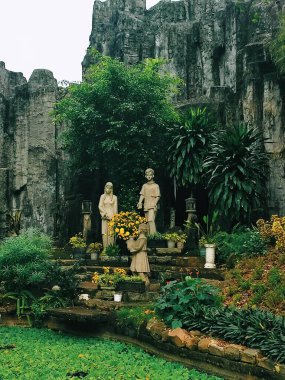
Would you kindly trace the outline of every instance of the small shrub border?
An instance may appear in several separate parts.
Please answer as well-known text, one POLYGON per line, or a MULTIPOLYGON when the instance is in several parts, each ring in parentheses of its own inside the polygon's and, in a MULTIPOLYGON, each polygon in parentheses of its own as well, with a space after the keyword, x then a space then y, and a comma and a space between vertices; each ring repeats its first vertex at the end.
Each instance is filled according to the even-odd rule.
MULTIPOLYGON (((229 341, 230 342, 244 345, 251 348, 257 348, 265 355, 275 361, 281 363, 285 363, 285 317, 276 315, 268 311, 256 309, 241 309, 217 307, 202 306, 200 307, 191 307, 183 311, 180 316, 180 321, 182 321, 182 327, 188 330, 198 330, 206 334, 229 341)), ((158 311, 158 315, 167 323, 170 324, 164 314, 158 311)))

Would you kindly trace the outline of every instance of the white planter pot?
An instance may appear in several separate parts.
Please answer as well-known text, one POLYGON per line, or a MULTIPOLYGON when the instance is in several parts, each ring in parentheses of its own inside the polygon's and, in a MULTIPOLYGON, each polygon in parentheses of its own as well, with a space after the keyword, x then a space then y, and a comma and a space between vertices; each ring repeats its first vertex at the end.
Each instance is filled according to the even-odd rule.
POLYGON ((117 302, 121 302, 122 298, 122 294, 116 293, 114 295, 114 301, 117 302))
POLYGON ((93 252, 90 254, 91 260, 97 260, 98 258, 98 252, 93 252))
POLYGON ((216 245, 214 244, 205 244, 206 251, 205 258, 206 262, 204 266, 204 268, 216 268, 215 261, 215 253, 216 245))
POLYGON ((176 244, 174 241, 168 240, 167 243, 168 248, 175 248, 175 244, 176 244))

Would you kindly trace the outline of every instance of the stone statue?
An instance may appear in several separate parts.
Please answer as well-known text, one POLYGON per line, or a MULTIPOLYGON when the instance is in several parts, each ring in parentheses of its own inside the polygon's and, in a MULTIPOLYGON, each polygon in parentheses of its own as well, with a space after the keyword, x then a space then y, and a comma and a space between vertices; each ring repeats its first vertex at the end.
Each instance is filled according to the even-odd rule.
POLYGON ((148 288, 150 282, 148 275, 150 271, 149 263, 147 253, 147 239, 148 225, 144 223, 139 225, 138 231, 139 235, 136 241, 131 239, 127 240, 127 247, 132 255, 132 260, 130 268, 133 274, 138 274, 142 278, 148 288))
POLYGON ((140 193, 140 197, 137 206, 138 209, 142 209, 142 202, 145 215, 147 221, 150 234, 156 234, 156 229, 155 220, 157 209, 157 204, 160 198, 160 190, 158 184, 155 183, 153 179, 154 177, 154 170, 149 168, 145 170, 145 176, 148 182, 143 185, 140 193))
POLYGON ((109 245, 114 244, 114 236, 110 232, 108 228, 108 223, 112 218, 114 214, 118 213, 118 206, 117 197, 113 193, 113 184, 110 182, 106 182, 104 189, 104 193, 100 197, 99 206, 99 210, 102 220, 102 234, 103 248, 105 248, 109 245))

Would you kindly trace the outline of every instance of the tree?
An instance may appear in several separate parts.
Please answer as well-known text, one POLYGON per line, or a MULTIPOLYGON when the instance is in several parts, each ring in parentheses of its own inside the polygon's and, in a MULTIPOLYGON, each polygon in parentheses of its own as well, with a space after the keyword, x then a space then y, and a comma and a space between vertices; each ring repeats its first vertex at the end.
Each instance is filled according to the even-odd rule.
POLYGON ((103 56, 96 51, 92 55, 97 62, 87 70, 82 83, 69 86, 66 94, 55 106, 55 120, 60 123, 64 122, 67 126, 63 136, 63 145, 66 151, 70 154, 71 164, 76 173, 92 173, 98 170, 115 183, 130 187, 141 182, 143 173, 147 167, 162 168, 167 154, 165 147, 169 128, 178 118, 177 113, 171 102, 171 97, 176 90, 180 80, 163 71, 163 61, 149 59, 138 65, 128 66, 118 60, 103 56))
POLYGON ((213 140, 203 166, 205 173, 205 177, 208 184, 210 202, 213 208, 219 212, 221 216, 225 216, 231 223, 241 222, 248 223, 251 221, 252 213, 265 203, 266 188, 268 169, 268 159, 264 149, 263 138, 261 133, 258 129, 250 127, 244 124, 238 124, 219 131, 213 136, 213 140))

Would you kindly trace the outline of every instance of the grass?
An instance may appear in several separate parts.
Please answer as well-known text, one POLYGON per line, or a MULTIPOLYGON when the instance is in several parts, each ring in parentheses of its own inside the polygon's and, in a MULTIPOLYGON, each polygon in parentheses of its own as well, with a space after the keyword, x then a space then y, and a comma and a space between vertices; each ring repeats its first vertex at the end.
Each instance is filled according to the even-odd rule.
POLYGON ((142 350, 123 343, 95 338, 75 337, 43 329, 12 327, 0 327, 0 380, 12 380, 16 379, 29 380, 46 379, 44 380, 76 379, 80 378, 101 380, 123 380, 127 379, 138 380, 167 380, 171 379, 188 380, 218 380, 218 377, 212 376, 193 370, 189 370, 180 364, 169 362, 146 353, 142 350))

